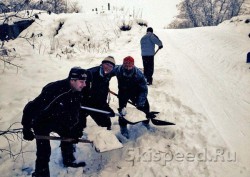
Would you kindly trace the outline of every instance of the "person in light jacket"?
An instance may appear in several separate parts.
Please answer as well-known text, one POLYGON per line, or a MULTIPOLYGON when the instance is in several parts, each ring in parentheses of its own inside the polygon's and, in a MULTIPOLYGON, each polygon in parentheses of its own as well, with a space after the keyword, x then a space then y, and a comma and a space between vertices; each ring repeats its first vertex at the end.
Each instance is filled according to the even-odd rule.
POLYGON ((144 75, 147 81, 147 85, 152 85, 153 80, 154 66, 155 44, 156 45, 158 45, 159 49, 162 49, 163 47, 162 41, 153 33, 153 29, 154 28, 151 27, 147 28, 147 33, 142 37, 140 41, 141 47, 141 52, 143 63, 144 71, 144 75))

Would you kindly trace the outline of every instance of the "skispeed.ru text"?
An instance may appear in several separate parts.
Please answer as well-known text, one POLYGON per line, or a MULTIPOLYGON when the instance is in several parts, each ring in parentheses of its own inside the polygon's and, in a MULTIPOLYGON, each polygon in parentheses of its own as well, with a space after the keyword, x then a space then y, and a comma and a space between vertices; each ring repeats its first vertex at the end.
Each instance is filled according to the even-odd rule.
POLYGON ((214 163, 219 162, 235 162, 237 161, 236 152, 230 152, 224 149, 216 149, 208 150, 207 148, 199 150, 191 150, 194 152, 177 152, 177 150, 174 151, 167 148, 159 150, 154 149, 150 148, 128 148, 126 151, 125 156, 125 160, 132 163, 133 165, 136 163, 159 163, 159 164, 164 166, 173 161, 180 162, 210 162, 214 163))

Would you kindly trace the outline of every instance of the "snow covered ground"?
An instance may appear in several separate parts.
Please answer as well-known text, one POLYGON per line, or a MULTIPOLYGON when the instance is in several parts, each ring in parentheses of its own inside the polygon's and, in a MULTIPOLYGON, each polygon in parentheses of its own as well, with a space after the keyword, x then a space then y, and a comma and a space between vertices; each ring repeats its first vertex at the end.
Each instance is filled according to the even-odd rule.
MULTIPOLYGON (((249 151, 250 125, 249 113, 250 107, 250 66, 246 62, 246 55, 249 50, 249 28, 250 24, 245 22, 250 16, 241 16, 225 22, 217 27, 211 27, 177 30, 171 30, 154 28, 155 32, 163 42, 164 48, 155 55, 155 66, 154 83, 149 88, 149 93, 148 97, 152 110, 161 111, 159 119, 175 122, 176 126, 160 127, 152 126, 154 131, 148 131, 139 124, 128 127, 132 138, 128 141, 120 135, 117 118, 112 119, 112 131, 123 143, 123 148, 103 153, 97 153, 90 144, 77 144, 76 155, 78 160, 84 160, 87 164, 86 168, 63 168, 58 141, 51 142, 52 148, 50 167, 52 177, 63 176, 102 176, 159 177, 163 176, 180 177, 237 177, 250 177, 250 155, 249 151)), ((39 19, 21 34, 29 36, 33 33, 38 34, 42 32, 43 36, 35 39, 35 49, 24 39, 17 39, 4 44, 9 48, 15 48, 16 52, 11 50, 10 54, 18 56, 10 61, 23 67, 16 71, 16 67, 0 62, 0 130, 6 130, 13 122, 20 122, 23 108, 28 101, 34 99, 40 92, 42 87, 49 82, 66 78, 71 67, 78 66, 89 68, 100 64, 104 57, 111 55, 115 57, 117 64, 121 64, 124 57, 131 55, 136 59, 135 63, 138 67, 142 67, 139 41, 146 31, 146 27, 141 27, 134 22, 132 30, 119 33, 117 28, 122 12, 118 11, 100 14, 90 13, 51 15, 41 14, 39 19), (62 27, 57 34, 57 30, 60 23, 62 27)), ((35 153, 35 141, 30 142, 22 141, 15 137, 9 137, 11 150, 15 154, 20 151, 24 152, 12 159, 5 151, 0 151, 0 171, 2 177, 23 176, 29 176, 34 169, 35 153)), ((95 132, 103 131, 88 117, 88 126, 85 130, 85 137, 92 136, 95 132)), ((0 136, 0 149, 9 149, 9 145, 5 138, 0 136)), ((112 95, 110 102, 112 108, 117 109, 117 99, 112 95)), ((111 90, 118 91, 115 77, 111 82, 111 90)), ((12 128, 21 128, 20 123, 16 123, 12 128)))

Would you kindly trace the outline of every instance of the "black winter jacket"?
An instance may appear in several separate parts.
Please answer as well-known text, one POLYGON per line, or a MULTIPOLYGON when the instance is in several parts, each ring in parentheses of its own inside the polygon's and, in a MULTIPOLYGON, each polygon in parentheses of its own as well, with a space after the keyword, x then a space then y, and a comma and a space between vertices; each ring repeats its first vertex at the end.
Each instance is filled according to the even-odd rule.
POLYGON ((60 126, 66 131, 81 131, 86 126, 85 117, 85 111, 80 109, 80 106, 83 101, 83 96, 79 92, 71 90, 70 84, 68 79, 64 79, 59 81, 53 82, 46 85, 42 90, 41 94, 32 101, 29 102, 25 107, 23 111, 22 125, 28 128, 32 128, 50 123, 58 124, 60 126))
POLYGON ((111 73, 105 75, 101 66, 96 66, 98 67, 94 67, 87 70, 88 72, 88 77, 92 79, 87 79, 92 81, 89 82, 91 83, 87 82, 88 93, 87 94, 85 89, 85 95, 89 96, 88 97, 87 105, 90 106, 98 108, 102 108, 104 109, 107 107, 109 107, 107 101, 108 94, 109 90, 109 82, 114 75, 111 73))

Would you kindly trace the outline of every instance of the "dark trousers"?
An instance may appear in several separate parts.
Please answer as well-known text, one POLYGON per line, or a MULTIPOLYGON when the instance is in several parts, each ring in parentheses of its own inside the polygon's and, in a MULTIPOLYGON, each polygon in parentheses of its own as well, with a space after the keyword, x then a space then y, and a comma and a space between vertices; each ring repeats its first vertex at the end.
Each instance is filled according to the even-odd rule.
MULTIPOLYGON (((125 107, 126 107, 128 100, 131 100, 133 104, 136 103, 137 99, 136 95, 130 94, 125 93, 127 92, 121 93, 121 91, 118 92, 119 102, 119 109, 121 109, 125 107)), ((150 106, 147 98, 143 108, 139 111, 143 111, 145 114, 150 111, 150 106)), ((118 121, 120 126, 123 127, 127 126, 127 122, 124 118, 120 117, 119 117, 118 121)), ((149 120, 145 120, 144 123, 149 123, 149 120)))
MULTIPOLYGON (((45 177, 49 177, 49 164, 51 152, 50 140, 36 139, 37 152, 36 153, 37 159, 36 157, 35 172, 36 173, 38 177, 40 175, 45 177)), ((40 135, 49 136, 50 133, 53 132, 57 133, 59 136, 64 137, 68 137, 63 128, 59 129, 60 125, 56 124, 48 124, 45 126, 46 125, 42 125, 35 127, 34 126, 34 131, 35 135, 40 135)), ((60 144, 63 159, 63 163, 67 162, 71 162, 75 160, 75 158, 73 154, 74 150, 74 146, 72 143, 66 142, 61 142, 61 146, 60 144)))
POLYGON ((247 57, 247 63, 250 63, 250 52, 248 52, 247 57))
MULTIPOLYGON (((106 115, 101 113, 91 112, 89 114, 96 123, 97 125, 103 127, 107 127, 108 130, 112 129, 111 128, 111 122, 110 117, 106 115)), ((98 109, 102 109, 100 108, 95 108, 98 109)))
POLYGON ((152 83, 153 79, 153 76, 152 78, 154 71, 154 56, 142 56, 144 71, 144 75, 147 80, 148 83, 152 83))

